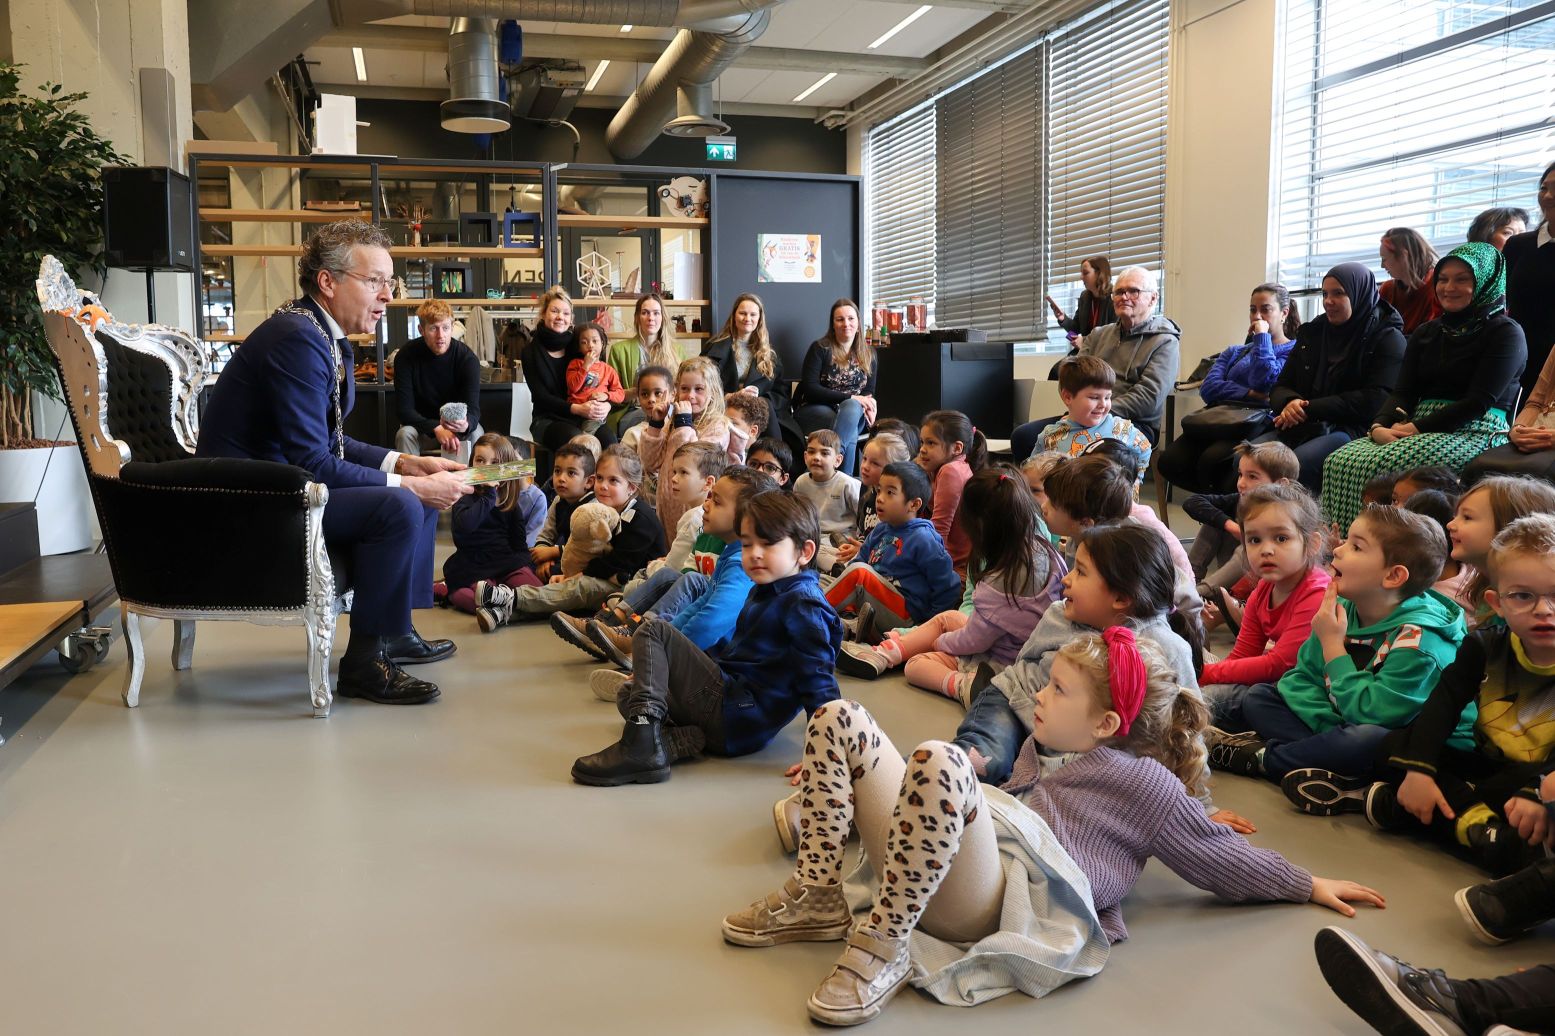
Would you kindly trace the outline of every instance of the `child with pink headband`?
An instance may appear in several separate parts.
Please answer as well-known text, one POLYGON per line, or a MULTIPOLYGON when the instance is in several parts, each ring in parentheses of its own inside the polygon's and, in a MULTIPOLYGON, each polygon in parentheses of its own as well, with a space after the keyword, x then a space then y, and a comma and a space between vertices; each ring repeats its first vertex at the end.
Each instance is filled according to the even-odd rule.
POLYGON ((924 742, 903 759, 871 715, 855 701, 833 701, 816 710, 809 721, 802 765, 799 816, 775 810, 781 841, 799 851, 796 869, 780 888, 723 920, 723 937, 735 945, 762 947, 797 941, 846 941, 835 967, 807 1002, 811 1017, 831 1025, 859 1024, 876 1016, 908 981, 944 1003, 970 1006, 1017 988, 1033 998, 1102 968, 1112 943, 1127 937, 1119 907, 1152 855, 1193 884, 1227 900, 1313 902, 1353 917, 1352 901, 1384 906, 1379 893, 1348 881, 1319 878, 1209 819, 1193 795, 1205 772, 1200 732, 1208 720, 1200 697, 1181 692, 1161 651, 1122 626, 1076 638, 1060 650, 1034 708, 1034 727, 1003 790, 982 786, 962 749, 943 741, 924 742), (842 864, 849 833, 858 830, 865 856, 844 887, 842 864), (1029 887, 1030 895, 1009 894, 1011 881, 1029 887))

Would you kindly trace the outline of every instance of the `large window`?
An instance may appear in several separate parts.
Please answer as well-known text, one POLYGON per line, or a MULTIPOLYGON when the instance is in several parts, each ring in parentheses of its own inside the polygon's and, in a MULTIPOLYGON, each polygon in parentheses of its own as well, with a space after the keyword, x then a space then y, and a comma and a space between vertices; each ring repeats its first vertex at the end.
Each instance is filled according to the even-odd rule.
POLYGON ((1325 271, 1340 261, 1360 260, 1378 269, 1378 240, 1392 226, 1414 227, 1442 252, 1462 242, 1476 213, 1495 205, 1512 205, 1536 211, 1533 204, 1538 174, 1555 154, 1555 133, 1548 118, 1555 89, 1555 2, 1458 0, 1286 0, 1281 47, 1286 66, 1278 152, 1281 157, 1278 230, 1279 279, 1293 287, 1316 287, 1325 271))
POLYGON ((1162 269, 1168 6, 1166 0, 1112 0, 904 114, 873 128, 866 137, 865 160, 870 249, 866 302, 904 303, 916 294, 927 299, 936 326, 972 326, 1020 343, 1061 338, 1043 298, 1050 293, 1070 312, 1080 292, 1079 263, 1088 256, 1109 255, 1115 269, 1133 264, 1162 269))

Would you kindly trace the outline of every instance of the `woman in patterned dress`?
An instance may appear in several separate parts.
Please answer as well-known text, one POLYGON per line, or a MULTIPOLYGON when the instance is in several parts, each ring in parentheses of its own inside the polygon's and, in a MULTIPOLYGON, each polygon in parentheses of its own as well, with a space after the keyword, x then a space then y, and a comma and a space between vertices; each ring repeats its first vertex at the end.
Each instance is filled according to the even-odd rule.
POLYGON ((1508 415, 1515 406, 1527 353, 1523 330, 1505 313, 1505 262, 1501 253, 1488 244, 1475 242, 1459 246, 1436 264, 1435 287, 1444 316, 1421 325, 1409 339, 1396 387, 1375 417, 1368 438, 1353 441, 1331 455, 1325 463, 1322 490, 1323 512, 1344 531, 1361 509, 1360 492, 1366 480, 1381 472, 1434 464, 1460 471, 1481 452, 1507 443, 1508 415))

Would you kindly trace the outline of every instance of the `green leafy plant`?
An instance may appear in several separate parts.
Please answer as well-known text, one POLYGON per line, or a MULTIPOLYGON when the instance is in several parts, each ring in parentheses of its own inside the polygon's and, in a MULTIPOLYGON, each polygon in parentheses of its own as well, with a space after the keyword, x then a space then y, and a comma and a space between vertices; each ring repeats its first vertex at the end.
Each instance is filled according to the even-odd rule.
POLYGON ((34 94, 22 90, 20 66, 0 63, 0 198, 6 199, 0 221, 0 450, 31 444, 31 395, 34 390, 57 400, 61 396, 42 325, 34 284, 42 258, 52 253, 73 276, 86 268, 105 273, 102 243, 102 167, 125 161, 110 142, 97 135, 77 106, 86 94, 65 94, 59 84, 44 84, 34 94))

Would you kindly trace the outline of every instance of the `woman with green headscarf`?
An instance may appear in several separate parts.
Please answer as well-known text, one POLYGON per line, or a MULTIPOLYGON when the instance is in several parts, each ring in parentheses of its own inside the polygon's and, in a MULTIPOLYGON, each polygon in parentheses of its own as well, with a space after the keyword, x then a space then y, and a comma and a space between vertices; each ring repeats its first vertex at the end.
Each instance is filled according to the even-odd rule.
POLYGON ((1368 438, 1354 440, 1329 456, 1325 463, 1322 490, 1323 511, 1344 531, 1361 508, 1361 489, 1367 480, 1384 471, 1402 471, 1425 465, 1442 465, 1459 472, 1481 452, 1507 443, 1508 415, 1515 407, 1527 351, 1523 330, 1505 312, 1505 263, 1501 253, 1486 243, 1469 243, 1457 248, 1437 262, 1434 287, 1444 315, 1419 326, 1409 339, 1395 388, 1373 420, 1368 438))

